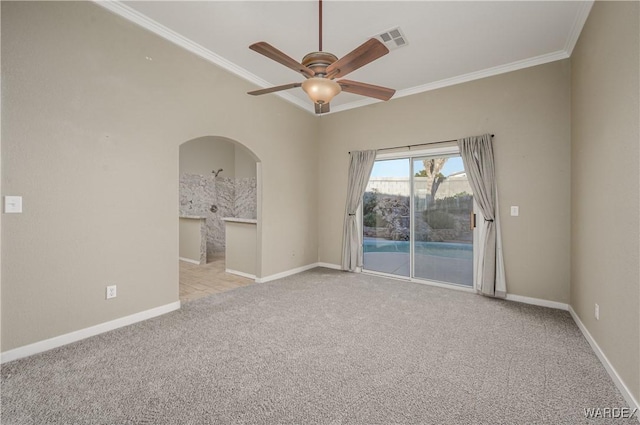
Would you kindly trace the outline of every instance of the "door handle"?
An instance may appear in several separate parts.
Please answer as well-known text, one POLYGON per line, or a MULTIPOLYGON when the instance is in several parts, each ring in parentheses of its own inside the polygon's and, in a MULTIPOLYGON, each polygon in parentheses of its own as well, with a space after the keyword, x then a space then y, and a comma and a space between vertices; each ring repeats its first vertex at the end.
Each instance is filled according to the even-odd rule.
POLYGON ((472 211, 470 214, 470 230, 473 230, 476 226, 476 213, 475 215, 472 211))

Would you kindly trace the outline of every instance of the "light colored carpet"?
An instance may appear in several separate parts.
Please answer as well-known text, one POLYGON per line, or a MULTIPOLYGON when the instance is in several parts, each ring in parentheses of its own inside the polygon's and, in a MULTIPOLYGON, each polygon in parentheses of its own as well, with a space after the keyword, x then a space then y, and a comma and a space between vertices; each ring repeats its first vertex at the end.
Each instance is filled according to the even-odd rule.
MULTIPOLYGON (((484 298, 473 294, 359 274, 351 274, 320 268, 269 283, 252 285, 187 303, 182 310, 2 366, 2 424, 457 424, 549 424, 608 423, 584 417, 584 408, 625 407, 624 401, 567 312, 484 298)), ((638 422, 634 420, 615 420, 617 424, 638 422)))

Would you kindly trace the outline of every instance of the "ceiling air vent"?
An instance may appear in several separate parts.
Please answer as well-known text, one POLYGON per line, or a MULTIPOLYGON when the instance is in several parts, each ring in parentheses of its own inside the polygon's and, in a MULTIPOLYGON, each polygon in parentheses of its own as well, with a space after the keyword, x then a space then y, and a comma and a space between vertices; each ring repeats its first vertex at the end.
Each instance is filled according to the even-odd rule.
POLYGON ((399 48, 407 45, 408 43, 407 38, 399 27, 397 27, 377 35, 373 37, 376 38, 383 42, 388 49, 391 50, 399 48))

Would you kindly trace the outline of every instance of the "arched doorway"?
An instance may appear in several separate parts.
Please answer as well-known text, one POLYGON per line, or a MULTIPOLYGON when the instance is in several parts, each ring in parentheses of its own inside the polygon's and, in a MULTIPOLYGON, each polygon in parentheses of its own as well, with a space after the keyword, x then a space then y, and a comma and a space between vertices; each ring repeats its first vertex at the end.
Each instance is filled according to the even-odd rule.
POLYGON ((260 162, 256 155, 237 141, 218 136, 204 136, 184 142, 179 148, 179 235, 180 299, 184 302, 252 283, 260 273, 259 225, 260 207, 260 162))

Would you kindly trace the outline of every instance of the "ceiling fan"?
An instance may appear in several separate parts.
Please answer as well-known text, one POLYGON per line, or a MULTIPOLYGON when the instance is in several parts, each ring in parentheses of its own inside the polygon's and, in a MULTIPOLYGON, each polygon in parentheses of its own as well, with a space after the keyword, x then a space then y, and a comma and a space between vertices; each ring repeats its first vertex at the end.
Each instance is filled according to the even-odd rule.
POLYGON ((330 109, 329 104, 332 99, 342 91, 387 101, 395 94, 395 90, 384 87, 343 79, 335 81, 339 77, 343 77, 349 73, 389 53, 388 48, 381 42, 373 37, 340 59, 330 53, 322 51, 322 0, 319 0, 319 49, 304 56, 302 64, 264 41, 252 44, 249 48, 303 75, 307 79, 300 83, 293 83, 252 91, 247 93, 256 96, 301 87, 314 103, 316 114, 327 113, 330 109))

